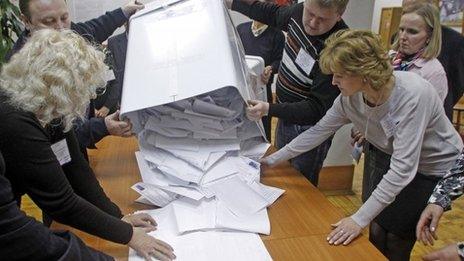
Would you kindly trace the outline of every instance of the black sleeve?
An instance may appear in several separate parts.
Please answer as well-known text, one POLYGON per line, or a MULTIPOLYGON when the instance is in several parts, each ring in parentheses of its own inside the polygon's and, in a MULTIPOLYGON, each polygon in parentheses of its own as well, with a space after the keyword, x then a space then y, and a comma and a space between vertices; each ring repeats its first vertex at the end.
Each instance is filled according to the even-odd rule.
POLYGON ((274 38, 274 44, 272 52, 272 61, 271 65, 273 69, 273 74, 277 73, 282 59, 283 52, 285 41, 285 37, 282 32, 277 32, 274 38))
POLYGON ((110 12, 107 12, 103 15, 97 18, 81 23, 72 23, 71 28, 73 30, 90 41, 93 42, 101 43, 108 39, 114 32, 118 28, 124 24, 127 20, 121 8, 115 10, 110 12))
POLYGON ((110 88, 110 92, 107 97, 107 101, 105 102, 105 106, 110 109, 118 104, 120 100, 122 87, 123 83, 124 72, 125 68, 121 68, 125 63, 125 56, 119 51, 119 47, 122 48, 122 46, 116 46, 120 43, 113 37, 108 40, 108 48, 112 54, 113 63, 113 71, 115 76, 114 80, 110 82, 109 86, 110 88))
POLYGON ((452 73, 453 87, 451 91, 453 92, 453 106, 457 103, 462 96, 464 92, 464 40, 461 40, 455 57, 456 57, 456 62, 453 67, 452 67, 454 71, 452 73))
POLYGON ((61 238, 55 237, 50 230, 32 218, 27 216, 19 208, 15 201, 11 190, 11 186, 7 179, 3 177, 3 171, 0 175, 0 256, 5 260, 57 260, 66 252, 67 246, 67 242, 61 238))
POLYGON ((257 1, 249 4, 242 0, 234 0, 232 4, 232 10, 237 11, 245 15, 254 20, 256 20, 273 27, 277 28, 281 30, 287 31, 287 27, 290 20, 291 16, 296 8, 299 8, 301 4, 296 4, 289 6, 281 6, 274 4, 257 1))
POLYGON ((109 134, 105 123, 104 118, 92 117, 89 119, 80 120, 82 119, 76 119, 74 123, 74 130, 81 149, 82 150, 88 148, 96 148, 95 145, 97 143, 103 138, 109 134))
POLYGON ((113 107, 114 109, 119 100, 119 83, 118 78, 115 77, 115 79, 110 81, 107 83, 106 92, 108 92, 104 105, 106 107, 111 110, 113 107))
POLYGON ((324 75, 320 72, 318 76, 314 77, 314 85, 310 95, 304 100, 299 102, 291 103, 270 104, 269 111, 269 116, 277 117, 294 124, 305 125, 314 125, 325 115, 328 109, 332 106, 335 99, 339 94, 339 89, 331 84, 332 76, 324 75))
POLYGON ((65 135, 71 158, 71 162, 66 164, 62 167, 53 153, 49 139, 45 131, 33 117, 23 113, 13 113, 6 118, 0 131, 1 143, 1 150, 4 154, 7 166, 7 175, 14 177, 16 183, 38 206, 55 220, 86 232, 117 243, 127 244, 132 236, 132 225, 120 220, 121 212, 106 196, 89 167, 83 159, 72 131, 65 135))

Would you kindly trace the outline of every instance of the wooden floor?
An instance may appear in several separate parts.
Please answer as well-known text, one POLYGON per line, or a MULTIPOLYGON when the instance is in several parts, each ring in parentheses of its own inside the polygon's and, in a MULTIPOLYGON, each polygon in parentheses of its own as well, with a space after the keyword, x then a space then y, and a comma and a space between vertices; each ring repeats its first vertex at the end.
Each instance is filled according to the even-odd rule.
MULTIPOLYGON (((447 244, 464 240, 464 230, 462 221, 464 216, 464 196, 454 202, 453 209, 444 215, 439 225, 438 232, 439 239, 433 247, 426 247, 418 243, 415 247, 410 260, 421 260, 421 256, 428 253, 434 249, 439 248, 447 244)), ((360 200, 361 190, 362 174, 363 158, 355 168, 354 182, 353 187, 354 195, 338 196, 326 196, 332 204, 339 208, 348 216, 354 213, 361 205, 361 198, 360 200)), ((26 197, 23 200, 22 208, 27 214, 32 216, 41 221, 41 213, 31 200, 26 197)), ((275 128, 275 123, 272 125, 274 126, 273 131, 275 128)))

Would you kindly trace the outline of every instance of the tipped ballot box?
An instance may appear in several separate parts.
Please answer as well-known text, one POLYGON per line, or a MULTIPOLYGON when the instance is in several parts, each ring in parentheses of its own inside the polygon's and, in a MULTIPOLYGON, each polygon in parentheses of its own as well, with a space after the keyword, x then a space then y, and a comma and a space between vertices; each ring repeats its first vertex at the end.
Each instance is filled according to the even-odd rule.
MULTIPOLYGON (((241 99, 243 105, 248 99, 265 98, 265 86, 257 79, 264 68, 263 59, 253 57, 248 60, 250 65, 255 69, 255 73, 248 68, 239 37, 233 25, 228 12, 221 1, 209 0, 183 0, 179 1, 156 1, 147 5, 144 9, 131 17, 125 73, 121 104, 121 114, 131 119, 136 132, 140 132, 143 127, 138 113, 145 109, 178 101, 217 91, 224 95, 229 95, 221 99, 241 99)), ((262 123, 256 125, 259 132, 263 133, 262 123)), ((197 108, 202 104, 196 104, 193 109, 197 108)))
POLYGON ((131 18, 126 64, 121 106, 121 115, 130 119, 138 136, 140 151, 135 153, 143 181, 131 187, 141 195, 140 202, 171 209, 172 220, 176 223, 171 232, 174 236, 201 231, 240 231, 270 234, 270 225, 266 209, 285 191, 260 184, 260 164, 257 160, 263 156, 270 145, 265 141, 262 123, 248 120, 245 114, 246 101, 252 99, 266 99, 265 87, 258 79, 264 68, 263 60, 258 57, 245 58, 241 44, 227 10, 220 0, 185 0, 181 1, 158 1, 150 4, 131 18))

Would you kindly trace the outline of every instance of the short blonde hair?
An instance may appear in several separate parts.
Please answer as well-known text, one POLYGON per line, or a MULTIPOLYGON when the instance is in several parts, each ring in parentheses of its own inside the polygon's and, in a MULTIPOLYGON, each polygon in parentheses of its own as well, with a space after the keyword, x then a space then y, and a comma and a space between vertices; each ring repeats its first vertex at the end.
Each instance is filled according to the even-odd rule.
MULTIPOLYGON (((440 20, 439 11, 435 5, 428 3, 420 2, 407 4, 403 9, 403 15, 406 14, 413 13, 419 15, 424 21, 427 26, 428 33, 429 37, 429 41, 421 57, 427 60, 435 58, 440 54, 442 42, 442 36, 440 20)), ((392 48, 397 51, 399 48, 399 34, 393 43, 392 48)))
POLYGON ((382 46, 378 36, 369 31, 361 30, 341 30, 331 35, 326 41, 326 46, 321 53, 319 64, 321 69, 324 74, 328 74, 339 73, 363 77, 372 88, 379 91, 389 80, 393 73, 393 69, 387 52, 382 46))
POLYGON ((346 9, 347 3, 348 5, 349 0, 308 0, 315 3, 319 6, 323 8, 335 8, 340 15, 342 15, 346 9))
POLYGON ((72 128, 72 122, 77 118, 83 118, 90 99, 96 97, 96 88, 104 85, 104 54, 93 47, 82 37, 69 30, 58 31, 50 29, 43 29, 34 33, 20 51, 12 57, 11 61, 3 66, 0 76, 0 88, 9 98, 9 103, 19 109, 34 113, 44 127, 54 119, 61 118, 65 132, 72 128))

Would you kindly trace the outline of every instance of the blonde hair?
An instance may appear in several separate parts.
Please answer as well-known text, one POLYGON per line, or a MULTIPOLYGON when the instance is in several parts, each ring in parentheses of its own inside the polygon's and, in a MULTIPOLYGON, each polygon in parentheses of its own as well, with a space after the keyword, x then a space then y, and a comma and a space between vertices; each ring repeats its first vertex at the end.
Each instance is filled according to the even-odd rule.
POLYGON ((308 0, 315 3, 320 7, 325 8, 335 8, 340 15, 342 15, 344 12, 349 1, 350 0, 308 0))
POLYGON ((328 74, 339 73, 363 77, 374 90, 380 90, 388 81, 392 75, 393 71, 387 51, 382 46, 379 37, 369 31, 361 30, 341 30, 331 35, 326 41, 326 46, 321 53, 319 64, 321 69, 324 74, 328 74))
POLYGON ((0 76, 0 88, 9 98, 9 103, 16 108, 34 113, 43 126, 47 125, 54 119, 61 118, 64 130, 69 131, 72 127, 72 122, 77 118, 83 118, 90 99, 96 97, 96 88, 104 85, 104 54, 93 47, 83 38, 69 30, 58 31, 49 29, 44 29, 34 33, 20 51, 12 57, 11 61, 3 66, 0 76))
MULTIPOLYGON (((413 13, 419 15, 423 20, 427 26, 428 33, 429 37, 429 41, 421 57, 427 60, 435 58, 440 54, 442 42, 442 36, 440 20, 438 8, 433 4, 421 2, 407 4, 403 9, 403 15, 406 14, 413 13)), ((397 51, 399 48, 399 34, 393 43, 392 48, 397 51)))

